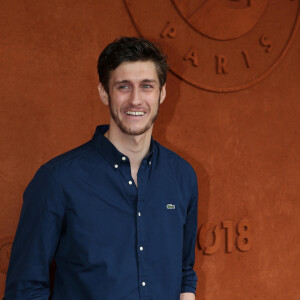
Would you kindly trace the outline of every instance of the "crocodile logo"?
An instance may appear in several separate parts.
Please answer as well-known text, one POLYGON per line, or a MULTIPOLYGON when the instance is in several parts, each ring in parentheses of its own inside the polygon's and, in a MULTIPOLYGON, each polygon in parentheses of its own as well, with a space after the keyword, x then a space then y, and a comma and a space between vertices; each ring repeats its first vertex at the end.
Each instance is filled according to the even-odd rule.
POLYGON ((168 209, 175 209, 175 205, 173 204, 167 204, 166 207, 168 209))

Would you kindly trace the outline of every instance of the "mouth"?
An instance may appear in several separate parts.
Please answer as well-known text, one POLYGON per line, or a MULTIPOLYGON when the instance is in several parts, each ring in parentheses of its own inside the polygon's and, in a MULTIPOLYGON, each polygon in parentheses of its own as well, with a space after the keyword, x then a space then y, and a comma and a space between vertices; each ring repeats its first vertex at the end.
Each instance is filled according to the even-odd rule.
POLYGON ((147 113, 143 111, 126 111, 125 114, 129 116, 139 117, 144 115, 147 113))

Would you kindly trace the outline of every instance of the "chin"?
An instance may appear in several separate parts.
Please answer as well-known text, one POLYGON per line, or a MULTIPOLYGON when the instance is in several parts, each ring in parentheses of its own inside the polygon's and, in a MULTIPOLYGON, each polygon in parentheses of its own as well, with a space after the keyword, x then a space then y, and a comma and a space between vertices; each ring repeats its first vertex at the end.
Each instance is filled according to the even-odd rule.
POLYGON ((124 126, 119 126, 120 130, 124 133, 132 136, 136 136, 141 135, 148 131, 149 130, 151 126, 147 126, 142 128, 132 128, 124 126))
POLYGON ((153 123, 154 122, 149 122, 145 125, 136 126, 137 125, 127 124, 125 122, 117 122, 117 125, 122 132, 128 135, 135 136, 141 135, 147 132, 151 127, 153 123))
POLYGON ((133 136, 137 136, 141 135, 145 133, 152 128, 153 125, 158 115, 158 110, 157 113, 151 118, 153 119, 144 120, 144 122, 139 122, 144 124, 135 124, 130 122, 126 122, 126 119, 120 119, 111 109, 111 115, 114 122, 120 130, 122 132, 128 135, 133 136))

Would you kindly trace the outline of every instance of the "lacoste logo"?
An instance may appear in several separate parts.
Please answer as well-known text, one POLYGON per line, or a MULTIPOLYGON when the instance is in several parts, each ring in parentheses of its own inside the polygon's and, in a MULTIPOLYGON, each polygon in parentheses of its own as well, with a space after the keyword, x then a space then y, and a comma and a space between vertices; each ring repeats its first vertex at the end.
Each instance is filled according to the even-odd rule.
POLYGON ((173 204, 167 204, 166 207, 168 209, 175 209, 175 205, 173 204))

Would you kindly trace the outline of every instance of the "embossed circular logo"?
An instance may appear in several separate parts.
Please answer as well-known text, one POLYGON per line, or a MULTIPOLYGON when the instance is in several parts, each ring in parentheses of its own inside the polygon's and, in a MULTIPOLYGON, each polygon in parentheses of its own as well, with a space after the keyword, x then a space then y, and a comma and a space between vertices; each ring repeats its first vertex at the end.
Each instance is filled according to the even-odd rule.
POLYGON ((135 0, 124 0, 128 11, 139 34, 153 41, 158 41, 167 53, 171 71, 187 82, 197 87, 208 91, 219 92, 231 92, 247 88, 262 80, 274 69, 286 53, 295 34, 299 21, 299 0, 152 0, 150 5, 145 5, 145 1, 135 0))

